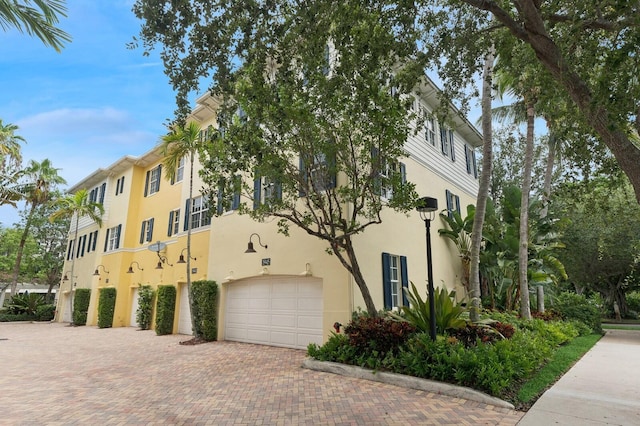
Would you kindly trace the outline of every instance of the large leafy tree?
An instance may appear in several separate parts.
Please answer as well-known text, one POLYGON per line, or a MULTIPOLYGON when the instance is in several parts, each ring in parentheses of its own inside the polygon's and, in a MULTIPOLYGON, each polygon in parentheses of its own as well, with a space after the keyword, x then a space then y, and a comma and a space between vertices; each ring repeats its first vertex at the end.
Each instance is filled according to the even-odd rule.
POLYGON ((455 91, 479 69, 482 54, 474 40, 480 34, 493 33, 499 58, 514 61, 512 70, 525 69, 531 64, 532 57, 547 82, 541 89, 540 95, 561 96, 576 107, 574 121, 578 121, 580 134, 595 134, 602 143, 607 146, 634 187, 636 199, 640 202, 640 146, 637 142, 640 129, 640 82, 637 77, 638 64, 637 41, 640 36, 640 5, 636 2, 624 2, 587 0, 583 2, 526 0, 426 0, 419 3, 419 19, 425 26, 425 45, 433 57, 446 59, 433 62, 439 67, 447 86, 455 91), (523 49, 530 51, 531 55, 513 55, 523 49), (487 12, 494 19, 488 19, 487 12))
MULTIPOLYGON (((60 198, 56 199, 54 206, 55 209, 49 218, 52 222, 61 221, 67 221, 74 218, 74 246, 76 246, 78 239, 79 223, 81 218, 87 217, 101 227, 102 225, 102 217, 104 210, 102 204, 90 200, 89 193, 86 189, 81 189, 73 194, 69 194, 60 198)), ((73 311, 73 293, 70 291, 69 304, 70 313, 73 311)), ((74 255, 71 266, 70 276, 74 277, 75 259, 74 255)), ((71 286, 73 282, 73 278, 69 281, 71 286)))
POLYGON ((568 281, 576 292, 596 292, 602 294, 611 309, 615 301, 624 316, 628 310, 625 299, 625 293, 638 288, 640 281, 640 209, 631 196, 632 190, 629 184, 613 189, 609 185, 606 178, 598 178, 591 182, 578 184, 565 184, 558 192, 559 201, 555 209, 566 218, 563 228, 564 240, 567 248, 558 255, 566 267, 568 281), (581 197, 574 197, 577 192, 581 197))
POLYGON ((66 183, 64 179, 58 175, 58 169, 53 167, 50 160, 46 159, 41 162, 31 160, 28 165, 24 170, 25 183, 24 188, 24 199, 26 203, 25 207, 28 211, 25 216, 23 232, 17 252, 11 289, 11 297, 16 293, 18 280, 24 247, 28 237, 33 220, 39 207, 51 201, 51 195, 58 185, 66 183))
POLYGON ((53 47, 56 51, 60 52, 65 42, 71 41, 71 36, 56 26, 59 21, 59 16, 66 17, 66 0, 0 0, 0 27, 5 31, 12 27, 21 32, 38 37, 46 46, 53 47))
MULTIPOLYGON (((180 162, 188 159, 189 163, 189 200, 193 200, 193 188, 194 164, 198 149, 198 145, 201 140, 201 127, 195 122, 190 122, 184 126, 178 125, 168 134, 161 138, 162 154, 164 157, 163 163, 166 171, 166 178, 172 181, 175 180, 176 175, 180 162)), ((187 255, 186 264, 187 290, 189 301, 192 330, 194 334, 194 338, 202 338, 199 334, 199 328, 195 326, 195 319, 192 301, 191 286, 191 245, 192 225, 189 216, 190 212, 185 210, 185 214, 189 219, 187 219, 187 255)))
POLYGON ((268 216, 278 218, 281 232, 287 233, 292 225, 327 243, 327 248, 354 277, 370 314, 375 315, 377 311, 359 266, 353 243, 354 237, 370 226, 381 223, 381 210, 387 206, 404 212, 412 208, 416 196, 413 185, 404 181, 398 159, 404 155, 403 146, 411 127, 411 119, 420 119, 407 111, 414 98, 404 97, 416 86, 423 74, 413 30, 415 11, 382 2, 359 1, 347 2, 320 1, 304 3, 279 1, 269 3, 237 1, 224 3, 203 0, 169 5, 147 0, 138 0, 133 10, 145 21, 141 33, 146 47, 162 44, 165 65, 173 84, 178 90, 179 106, 184 108, 187 93, 198 88, 198 79, 213 73, 212 90, 222 104, 218 117, 221 129, 202 150, 206 182, 212 195, 219 194, 223 202, 237 190, 258 201, 243 210, 259 220, 268 216), (245 176, 242 184, 237 175, 245 176))

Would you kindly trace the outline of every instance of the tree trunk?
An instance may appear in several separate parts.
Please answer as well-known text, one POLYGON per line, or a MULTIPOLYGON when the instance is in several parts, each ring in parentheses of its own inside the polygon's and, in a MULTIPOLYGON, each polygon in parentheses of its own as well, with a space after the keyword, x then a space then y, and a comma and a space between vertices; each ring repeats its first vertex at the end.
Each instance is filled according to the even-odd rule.
POLYGON ((13 273, 13 277, 11 287, 10 296, 12 297, 16 294, 19 275, 21 263, 22 258, 24 249, 28 235, 32 217, 36 208, 36 204, 32 202, 30 209, 21 238, 17 252, 16 257, 13 273))
POLYGON ((519 248, 519 283, 521 304, 520 309, 521 317, 525 319, 531 319, 528 285, 528 239, 529 235, 528 228, 528 219, 529 195, 531 187, 533 156, 535 110, 532 102, 528 102, 527 107, 527 129, 526 144, 520 212, 520 229, 519 235, 520 239, 519 248))
POLYGON ((347 260, 340 251, 332 244, 333 251, 344 267, 350 272, 359 288, 364 301, 368 314, 372 317, 377 317, 378 313, 358 263, 356 255, 351 238, 347 236, 342 246, 348 258, 347 260))
POLYGON ((470 319, 475 322, 479 320, 481 304, 481 294, 479 269, 480 261, 480 253, 487 200, 489 193, 493 160, 492 143, 492 113, 491 109, 492 97, 492 77, 494 58, 494 47, 492 46, 485 59, 482 98, 481 104, 482 108, 483 155, 482 162, 482 172, 480 176, 479 188, 476 203, 476 208, 471 237, 470 270, 469 275, 471 304, 470 319))
POLYGON ((542 218, 546 218, 550 201, 551 191, 551 182, 553 175, 553 170, 556 156, 557 146, 557 142, 552 131, 549 135, 549 142, 548 153, 544 178, 543 189, 543 206, 539 216, 542 218))
MULTIPOLYGON (((193 335, 196 339, 201 337, 195 322, 195 317, 193 307, 193 299, 191 291, 191 236, 192 232, 191 228, 191 217, 190 212, 186 211, 187 219, 187 250, 186 269, 187 289, 192 330, 193 335)), ((189 191, 190 207, 193 202, 193 180, 194 158, 194 153, 193 150, 190 154, 190 168, 189 191)))

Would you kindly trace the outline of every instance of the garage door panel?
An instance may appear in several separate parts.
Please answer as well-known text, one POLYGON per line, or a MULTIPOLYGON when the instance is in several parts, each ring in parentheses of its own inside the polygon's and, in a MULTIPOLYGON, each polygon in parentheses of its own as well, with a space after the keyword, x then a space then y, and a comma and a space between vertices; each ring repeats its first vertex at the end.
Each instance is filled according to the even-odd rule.
POLYGON ((298 328, 315 329, 321 329, 322 325, 322 317, 318 315, 319 316, 313 316, 307 315, 305 316, 298 316, 297 320, 297 324, 296 324, 298 328))
POLYGON ((193 334, 190 312, 188 289, 187 285, 182 285, 180 288, 180 295, 178 329, 178 334, 184 334, 189 335, 193 334))
POLYGON ((285 310, 296 311, 297 307, 297 299, 294 297, 290 298, 276 298, 272 299, 271 304, 272 310, 285 310))
POLYGON ((296 317, 293 313, 292 315, 271 315, 271 327, 283 327, 296 328, 296 317))
POLYGON ((133 289, 132 302, 130 321, 130 326, 133 327, 138 327, 139 325, 137 321, 137 311, 139 304, 139 289, 135 288, 133 289))
POLYGON ((225 324, 225 339, 271 345, 306 349, 308 343, 321 343, 323 339, 322 324, 322 281, 316 278, 284 277, 263 277, 241 282, 231 283, 227 288, 225 324))

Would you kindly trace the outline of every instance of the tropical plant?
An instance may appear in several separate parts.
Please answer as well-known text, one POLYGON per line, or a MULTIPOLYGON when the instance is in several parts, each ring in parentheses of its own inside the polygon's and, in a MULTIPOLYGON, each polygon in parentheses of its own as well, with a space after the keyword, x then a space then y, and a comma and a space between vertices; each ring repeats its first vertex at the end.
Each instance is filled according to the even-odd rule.
POLYGON ((58 169, 53 167, 50 160, 46 159, 41 162, 31 160, 28 165, 24 170, 24 176, 26 179, 26 184, 24 188, 24 198, 28 212, 25 220, 24 227, 17 251, 13 274, 13 279, 11 287, 11 295, 14 295, 16 292, 23 252, 32 223, 36 215, 37 209, 50 201, 52 192, 59 185, 67 182, 58 174, 58 169))
POLYGON ((87 288, 80 288, 75 291, 73 315, 73 324, 78 326, 82 326, 86 325, 90 301, 91 289, 87 288))
MULTIPOLYGON (((189 200, 193 200, 193 180, 195 156, 198 150, 199 143, 202 142, 202 132, 200 127, 196 122, 192 121, 185 126, 177 126, 173 128, 172 132, 162 137, 162 154, 164 157, 163 163, 167 171, 166 178, 171 181, 175 180, 176 173, 181 160, 189 158, 189 200)), ((189 300, 190 316, 192 324, 196 323, 194 315, 193 302, 191 287, 191 250, 192 222, 189 218, 187 221, 187 247, 186 265, 187 291, 189 300)), ((193 326, 193 332, 194 338, 199 338, 201 331, 193 326)), ((190 212, 186 211, 184 215, 190 215, 190 212)))
POLYGON ((58 16, 66 17, 66 9, 65 0, 0 0, 0 28, 5 30, 12 26, 22 33, 25 32, 29 35, 34 35, 40 39, 46 46, 52 47, 58 52, 60 52, 64 42, 71 42, 70 35, 55 26, 59 20, 58 16))
POLYGON ((457 210, 449 210, 441 212, 439 216, 442 220, 449 228, 442 228, 438 230, 439 235, 452 240, 456 247, 460 256, 462 265, 462 276, 461 281, 468 296, 471 290, 469 282, 470 276, 471 249, 472 237, 472 230, 475 214, 475 205, 467 205, 467 215, 463 218, 457 210))
POLYGON ((14 295, 9 302, 8 309, 9 313, 14 314, 26 314, 31 316, 35 315, 39 306, 47 304, 44 299, 40 294, 34 293, 23 293, 14 295))
MULTIPOLYGON (((466 326, 466 321, 461 317, 465 311, 465 308, 455 302, 455 292, 449 292, 444 285, 434 291, 434 297, 436 328, 437 334, 443 334, 447 330, 466 326)), ((413 282, 411 284, 411 290, 404 288, 405 293, 409 302, 410 306, 404 306, 400 307, 400 313, 389 312, 388 315, 395 319, 408 322, 420 331, 427 333, 430 331, 430 308, 428 298, 424 301, 413 282)))
MULTIPOLYGON (((81 218, 86 216, 100 227, 102 226, 102 217, 104 210, 102 204, 90 200, 89 193, 86 189, 80 189, 75 193, 59 198, 55 202, 55 206, 56 210, 52 213, 49 219, 53 222, 59 220, 68 220, 74 217, 74 244, 78 239, 79 222, 81 218)), ((73 292, 69 292, 69 308, 71 313, 73 310, 73 292)), ((74 277, 75 255, 71 264, 70 275, 74 277)), ((70 280, 71 287, 73 280, 70 280)))
POLYGON ((113 325, 113 318, 114 318, 117 289, 112 287, 101 288, 99 293, 98 310, 98 319, 97 323, 99 328, 111 328, 113 325))

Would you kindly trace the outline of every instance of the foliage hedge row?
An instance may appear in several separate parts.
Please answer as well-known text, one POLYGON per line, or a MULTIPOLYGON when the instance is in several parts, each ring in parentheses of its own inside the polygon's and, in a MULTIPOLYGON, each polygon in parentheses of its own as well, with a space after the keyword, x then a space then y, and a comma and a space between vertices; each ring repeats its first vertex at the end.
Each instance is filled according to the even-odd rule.
POLYGON ((73 307, 73 324, 78 326, 82 326, 86 325, 91 292, 91 289, 87 288, 80 288, 75 291, 73 307))
POLYGON ((601 320, 601 313, 599 307, 594 303, 583 295, 570 292, 563 292, 555 297, 553 308, 566 320, 576 320, 582 322, 589 327, 595 332, 602 333, 601 320))
POLYGON ((159 285, 157 292, 156 317, 156 323, 155 330, 157 335, 163 335, 172 334, 175 311, 176 295, 176 288, 172 285, 159 285))
POLYGON ((110 287, 100 289, 100 292, 98 308, 98 328, 108 328, 112 327, 114 315, 116 298, 116 288, 110 287))
POLYGON ((217 315, 218 293, 218 287, 216 281, 200 280, 191 283, 191 293, 195 335, 200 337, 207 341, 213 341, 217 339, 217 315))
MULTIPOLYGON (((382 370, 471 387, 498 397, 507 398, 510 391, 521 381, 525 379, 541 366, 558 346, 575 338, 580 332, 574 323, 559 321, 546 322, 541 320, 522 321, 518 320, 510 339, 500 339, 487 344, 479 342, 471 347, 451 335, 439 336, 433 342, 427 333, 419 332, 411 335, 395 349, 384 352, 379 352, 379 342, 369 345, 368 349, 352 344, 348 334, 333 334, 322 347, 311 343, 308 348, 308 354, 317 360, 338 362, 378 370, 382 370)), ((505 331, 511 328, 502 326, 505 331)), ((583 331, 591 331, 585 327, 583 331)))

